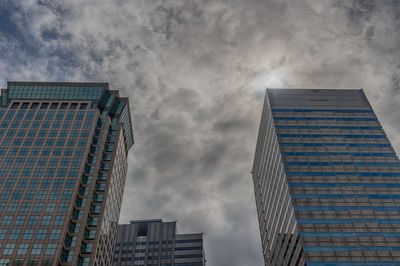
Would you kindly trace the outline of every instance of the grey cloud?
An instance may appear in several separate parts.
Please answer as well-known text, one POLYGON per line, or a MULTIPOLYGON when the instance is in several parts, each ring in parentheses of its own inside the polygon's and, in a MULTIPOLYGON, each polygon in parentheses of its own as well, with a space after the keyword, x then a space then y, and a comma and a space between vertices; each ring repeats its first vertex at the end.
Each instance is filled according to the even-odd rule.
POLYGON ((189 0, 167 1, 162 0, 114 1, 109 0, 83 1, 19 1, 0 4, 0 9, 8 11, 9 22, 0 26, 0 79, 4 82, 8 80, 39 80, 106 81, 125 96, 129 96, 136 142, 129 156, 129 168, 120 221, 126 223, 131 219, 158 218, 177 220, 181 232, 203 231, 205 235, 206 252, 209 265, 263 265, 250 171, 254 154, 263 97, 264 87, 341 87, 364 88, 397 151, 400 147, 398 116, 400 106, 399 77, 399 38, 398 1, 355 1, 307 0, 295 1, 253 0, 245 1, 235 0, 199 1, 189 0))

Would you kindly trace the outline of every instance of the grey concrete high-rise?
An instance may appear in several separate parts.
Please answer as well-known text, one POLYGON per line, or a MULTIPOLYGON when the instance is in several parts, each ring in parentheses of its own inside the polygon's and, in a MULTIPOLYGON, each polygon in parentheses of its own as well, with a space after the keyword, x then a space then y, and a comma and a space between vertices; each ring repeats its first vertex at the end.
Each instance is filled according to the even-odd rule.
POLYGON ((164 222, 160 219, 152 220, 135 220, 128 224, 122 224, 118 226, 118 234, 114 254, 113 265, 140 265, 186 266, 205 265, 205 256, 203 242, 203 233, 181 234, 177 233, 176 221, 170 222, 164 222))
POLYGON ((400 162, 367 99, 362 90, 308 89, 267 89, 257 143, 252 173, 265 265, 349 266, 368 265, 390 266, 400 265, 400 162))
POLYGON ((2 90, 0 105, 0 265, 111 265, 127 169, 127 154, 133 143, 133 138, 128 99, 119 97, 118 91, 111 91, 106 83, 51 83, 29 82, 9 82, 7 88, 2 90))

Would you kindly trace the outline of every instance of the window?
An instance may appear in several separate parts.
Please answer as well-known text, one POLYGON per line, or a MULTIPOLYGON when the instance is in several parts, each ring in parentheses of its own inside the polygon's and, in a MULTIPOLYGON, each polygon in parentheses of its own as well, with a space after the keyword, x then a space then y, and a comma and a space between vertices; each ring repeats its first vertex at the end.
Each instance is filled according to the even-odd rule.
POLYGON ((64 177, 66 176, 67 168, 59 168, 57 172, 57 177, 64 177))
POLYGON ((6 244, 6 246, 3 252, 3 255, 9 255, 13 254, 14 248, 15 248, 15 244, 13 243, 8 243, 10 244, 6 244))
POLYGON ((8 207, 7 210, 7 212, 15 212, 18 206, 18 202, 11 202, 8 207))
POLYGON ((56 251, 57 245, 58 244, 48 244, 45 252, 46 255, 54 255, 56 251))
POLYGON ((33 236, 34 230, 35 229, 26 229, 22 237, 23 240, 31 240, 33 236))
POLYGON ((47 229, 39 229, 36 235, 36 240, 44 240, 46 236, 47 232, 47 229))
POLYGON ((9 236, 9 240, 14 240, 18 239, 19 235, 21 231, 21 229, 12 229, 9 236))
POLYGON ((51 200, 57 200, 59 195, 59 192, 61 191, 57 190, 52 190, 49 198, 51 200))
POLYGON ((60 226, 64 224, 65 216, 61 215, 57 215, 55 219, 54 224, 56 226, 60 226))
POLYGON ((39 216, 37 215, 30 215, 28 222, 28 225, 31 226, 37 225, 37 220, 38 222, 39 216))
POLYGON ((8 179, 6 183, 5 184, 5 188, 12 188, 14 185, 16 181, 16 179, 8 179))
POLYGON ((59 205, 58 212, 62 213, 66 213, 68 210, 69 205, 68 204, 67 202, 61 202, 59 205))
POLYGON ((4 240, 5 239, 5 235, 6 235, 8 230, 6 229, 0 229, 0 240, 4 240))
POLYGON ((35 195, 35 190, 30 190, 26 191, 26 193, 24 199, 27 200, 33 200, 35 195))
POLYGON ((26 218, 26 215, 18 215, 15 221, 14 225, 17 226, 23 226, 26 218))
POLYGON ((45 168, 36 168, 35 172, 34 172, 33 176, 37 177, 41 177, 43 175, 44 169, 45 168))
POLYGON ((39 181, 41 180, 37 179, 31 179, 31 181, 29 185, 29 188, 37 188, 39 184, 39 181))
POLYGON ((54 212, 54 211, 56 204, 57 203, 49 202, 51 203, 47 203, 47 205, 45 211, 46 212, 54 212))
POLYGON ((15 190, 13 195, 12 198, 13 200, 17 200, 21 199, 23 194, 23 190, 15 190))
POLYGON ((45 179, 42 181, 41 188, 49 188, 51 184, 52 180, 50 179, 45 179))
POLYGON ((62 229, 53 229, 51 232, 50 236, 50 240, 58 240, 60 238, 61 230, 62 229))
MULTIPOLYGON (((19 248, 17 252, 18 255, 25 255, 27 253, 29 246, 29 244, 20 244, 19 248)), ((23 265, 22 263, 21 265, 23 265)))
MULTIPOLYGON (((26 177, 24 176, 30 176, 31 172, 32 172, 32 168, 24 168, 22 172, 22 176, 26 177)), ((21 185, 22 187, 22 182, 21 185)), ((26 186, 26 183, 25 184, 26 186)))
POLYGON ((43 203, 39 202, 38 202, 34 204, 32 211, 33 212, 38 213, 36 212, 41 212, 42 206, 43 208, 43 203))
POLYGON ((37 243, 33 244, 33 246, 31 252, 32 255, 40 255, 43 245, 44 244, 38 243, 37 243))
POLYGON ((42 217, 41 226, 46 226, 50 225, 52 217, 51 215, 46 215, 42 217))
POLYGON ((49 105, 49 103, 42 103, 41 107, 39 108, 42 109, 47 109, 49 105))
MULTIPOLYGON (((19 179, 19 181, 17 187, 20 188, 25 188, 27 184, 28 179, 24 178, 23 178, 19 179)), ((24 173, 26 170, 27 169, 24 169, 24 173)), ((30 169, 29 167, 28 169, 30 169)))
POLYGON ((30 204, 32 203, 28 202, 22 202, 19 212, 23 213, 28 212, 30 208, 30 204))

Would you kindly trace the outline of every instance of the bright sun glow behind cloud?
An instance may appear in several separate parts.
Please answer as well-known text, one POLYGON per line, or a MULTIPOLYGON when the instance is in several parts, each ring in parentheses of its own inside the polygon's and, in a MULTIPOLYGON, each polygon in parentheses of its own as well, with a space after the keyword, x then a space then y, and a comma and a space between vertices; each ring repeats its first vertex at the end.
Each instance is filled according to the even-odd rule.
POLYGON ((274 69, 270 70, 264 70, 258 73, 254 78, 252 83, 252 87, 255 89, 256 93, 257 94, 261 93, 263 95, 265 91, 266 88, 283 88, 287 87, 288 83, 288 81, 287 76, 285 71, 281 69, 274 69))

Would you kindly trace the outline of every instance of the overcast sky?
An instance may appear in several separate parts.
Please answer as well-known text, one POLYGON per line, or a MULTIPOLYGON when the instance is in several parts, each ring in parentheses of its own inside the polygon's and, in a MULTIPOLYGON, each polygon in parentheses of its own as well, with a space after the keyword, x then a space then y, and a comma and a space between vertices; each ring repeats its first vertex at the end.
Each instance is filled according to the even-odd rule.
POLYGON ((123 96, 129 96, 136 143, 129 153, 129 167, 120 222, 128 223, 130 219, 160 218, 177 221, 180 233, 204 232, 206 255, 209 266, 225 265, 238 266, 263 264, 250 169, 252 165, 265 87, 346 88, 363 88, 398 153, 400 145, 400 2, 393 0, 298 0, 294 1, 244 0, 21 0, 0 0, 0 86, 5 87, 7 80, 30 81, 80 81, 109 82, 111 88, 119 90, 123 96))

